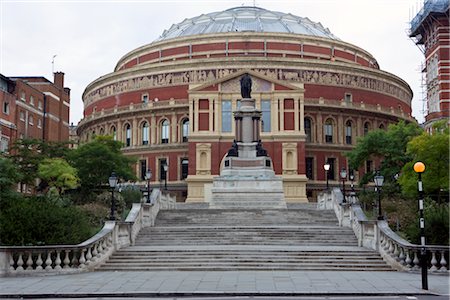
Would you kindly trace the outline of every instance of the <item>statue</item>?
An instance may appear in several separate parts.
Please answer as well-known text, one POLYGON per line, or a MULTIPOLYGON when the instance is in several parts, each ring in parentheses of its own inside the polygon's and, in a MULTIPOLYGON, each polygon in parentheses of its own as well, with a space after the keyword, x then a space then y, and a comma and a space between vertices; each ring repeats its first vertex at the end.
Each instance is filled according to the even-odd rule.
POLYGON ((233 142, 232 146, 229 150, 227 154, 227 157, 238 157, 238 146, 236 140, 233 140, 233 142))
POLYGON ((266 150, 262 147, 262 143, 261 140, 258 140, 258 143, 256 147, 257 155, 257 157, 264 156, 268 156, 267 154, 267 150, 266 150))
POLYGON ((241 95, 243 99, 247 98, 247 99, 251 98, 251 94, 252 82, 251 78, 248 73, 246 73, 241 77, 240 81, 241 89, 241 95))

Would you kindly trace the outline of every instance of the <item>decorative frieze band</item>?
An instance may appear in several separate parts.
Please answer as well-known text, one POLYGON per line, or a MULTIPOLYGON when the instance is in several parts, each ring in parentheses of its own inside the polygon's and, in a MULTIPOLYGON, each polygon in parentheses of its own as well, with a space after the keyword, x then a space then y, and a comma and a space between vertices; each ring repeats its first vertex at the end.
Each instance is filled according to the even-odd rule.
MULTIPOLYGON (((255 69, 256 72, 276 80, 297 82, 309 84, 317 84, 365 89, 390 95, 399 99, 407 103, 410 103, 412 95, 404 89, 396 85, 377 79, 357 75, 315 70, 287 69, 255 69)), ((238 69, 215 69, 213 70, 196 70, 181 72, 142 76, 117 82, 94 90, 85 95, 84 102, 86 106, 95 101, 121 93, 150 88, 181 85, 184 84, 200 84, 213 81, 222 78, 240 70, 238 69)))

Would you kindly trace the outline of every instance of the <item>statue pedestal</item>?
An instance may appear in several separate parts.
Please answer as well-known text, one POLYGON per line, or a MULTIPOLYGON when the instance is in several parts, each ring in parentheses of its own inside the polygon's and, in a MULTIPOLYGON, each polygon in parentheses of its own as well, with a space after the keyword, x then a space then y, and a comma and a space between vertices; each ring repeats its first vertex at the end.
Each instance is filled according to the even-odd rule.
POLYGON ((271 158, 267 156, 259 141, 260 122, 261 112, 255 109, 254 99, 242 99, 240 109, 234 113, 236 124, 236 142, 229 154, 225 159, 223 168, 219 177, 213 177, 213 185, 211 189, 211 193, 210 208, 226 208, 285 209, 286 205, 283 188, 283 182, 281 177, 275 175, 271 158))

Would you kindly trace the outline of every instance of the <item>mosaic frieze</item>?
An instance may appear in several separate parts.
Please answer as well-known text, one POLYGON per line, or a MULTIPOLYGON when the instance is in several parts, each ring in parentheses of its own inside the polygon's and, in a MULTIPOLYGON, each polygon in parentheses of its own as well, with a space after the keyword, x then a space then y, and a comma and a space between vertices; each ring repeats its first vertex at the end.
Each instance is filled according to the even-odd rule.
MULTIPOLYGON (((297 82, 309 84, 320 84, 365 89, 388 94, 409 103, 411 95, 404 89, 387 82, 367 77, 341 73, 312 70, 295 70, 273 69, 253 69, 263 75, 276 80, 297 82)), ((218 69, 214 70, 197 70, 182 72, 143 76, 117 82, 92 91, 85 96, 84 100, 86 105, 94 101, 125 92, 169 86, 187 84, 200 84, 210 82, 224 77, 238 71, 238 69, 218 69)))

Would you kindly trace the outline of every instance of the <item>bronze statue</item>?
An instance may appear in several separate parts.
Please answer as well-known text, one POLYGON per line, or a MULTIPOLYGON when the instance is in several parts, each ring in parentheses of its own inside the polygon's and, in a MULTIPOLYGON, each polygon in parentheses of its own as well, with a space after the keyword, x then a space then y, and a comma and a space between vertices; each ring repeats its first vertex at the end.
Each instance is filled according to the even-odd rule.
POLYGON ((241 77, 240 81, 241 89, 241 95, 243 99, 248 98, 248 99, 251 98, 252 82, 250 75, 247 73, 246 73, 241 77))

